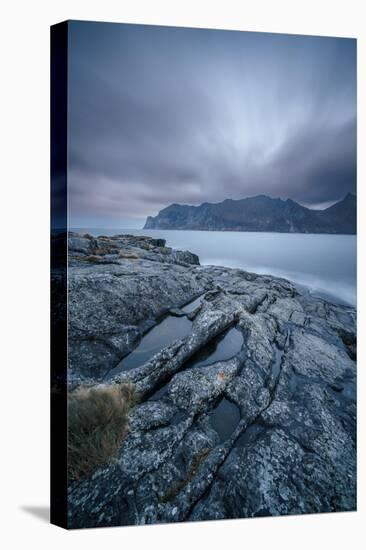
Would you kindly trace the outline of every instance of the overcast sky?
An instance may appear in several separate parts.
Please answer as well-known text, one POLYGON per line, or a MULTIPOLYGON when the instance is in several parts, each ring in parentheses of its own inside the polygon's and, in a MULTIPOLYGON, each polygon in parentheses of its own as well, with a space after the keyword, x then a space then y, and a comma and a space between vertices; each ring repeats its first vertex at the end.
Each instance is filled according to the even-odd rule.
POLYGON ((146 218, 173 202, 198 205, 204 202, 217 202, 227 198, 237 199, 259 194, 292 199, 312 208, 322 208, 342 198, 348 192, 356 193, 356 41, 348 39, 100 23, 70 22, 69 27, 69 212, 71 227, 107 227, 142 226, 146 218))

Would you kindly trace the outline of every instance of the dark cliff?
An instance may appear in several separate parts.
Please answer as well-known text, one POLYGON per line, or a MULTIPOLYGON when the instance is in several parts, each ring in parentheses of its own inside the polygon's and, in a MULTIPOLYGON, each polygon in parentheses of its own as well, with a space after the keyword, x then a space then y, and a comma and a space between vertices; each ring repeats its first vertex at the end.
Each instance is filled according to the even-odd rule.
POLYGON ((312 210, 301 205, 290 199, 285 200, 271 198, 263 195, 237 200, 227 199, 220 203, 204 203, 199 206, 173 204, 160 211, 156 217, 148 217, 145 224, 144 229, 176 229, 232 231, 259 231, 309 233, 356 234, 356 197, 349 193, 343 200, 324 210, 312 210))

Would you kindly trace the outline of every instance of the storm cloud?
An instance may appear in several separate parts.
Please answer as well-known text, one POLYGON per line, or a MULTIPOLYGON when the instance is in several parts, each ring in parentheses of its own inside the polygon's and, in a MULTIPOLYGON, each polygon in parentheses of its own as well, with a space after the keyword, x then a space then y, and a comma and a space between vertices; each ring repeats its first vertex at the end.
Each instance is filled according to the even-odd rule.
POLYGON ((351 39, 116 24, 77 22, 69 22, 69 203, 70 225, 74 227, 99 226, 121 227, 126 220, 139 222, 171 203, 199 204, 203 202, 217 202, 227 198, 237 199, 261 193, 274 197, 291 198, 310 207, 321 208, 340 199, 349 192, 356 193, 356 41, 351 39))

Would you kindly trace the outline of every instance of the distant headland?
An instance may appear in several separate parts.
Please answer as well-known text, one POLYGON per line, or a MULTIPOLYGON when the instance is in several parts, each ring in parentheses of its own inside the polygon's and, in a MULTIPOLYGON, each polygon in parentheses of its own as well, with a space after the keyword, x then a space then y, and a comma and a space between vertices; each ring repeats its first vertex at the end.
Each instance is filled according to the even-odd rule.
POLYGON ((323 210, 313 210, 305 207, 290 199, 284 200, 261 195, 237 200, 227 199, 219 203, 210 203, 206 202, 198 206, 172 204, 160 211, 157 216, 147 218, 144 229, 206 230, 215 231, 258 231, 300 233, 351 234, 356 234, 356 196, 348 193, 342 200, 323 210))

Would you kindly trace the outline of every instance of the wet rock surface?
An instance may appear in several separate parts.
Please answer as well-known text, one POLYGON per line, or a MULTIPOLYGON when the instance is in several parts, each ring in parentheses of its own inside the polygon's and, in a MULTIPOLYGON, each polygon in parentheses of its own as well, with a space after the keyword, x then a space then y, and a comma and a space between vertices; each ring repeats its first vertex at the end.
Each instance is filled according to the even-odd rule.
POLYGON ((353 510, 356 506, 356 344, 355 312, 353 308, 333 304, 298 291, 286 280, 223 267, 200 267, 194 254, 173 252, 163 240, 142 237, 122 236, 97 239, 71 234, 69 241, 69 274, 70 388, 79 383, 118 382, 130 379, 135 385, 140 402, 130 411, 128 432, 116 459, 90 476, 69 486, 69 527, 87 527, 353 510), (174 317, 190 320, 190 330, 182 338, 173 339, 139 366, 117 372, 113 370, 132 351, 144 343, 144 335, 155 326, 174 317), (240 333, 240 339, 231 342, 234 355, 221 351, 227 336, 240 333))

